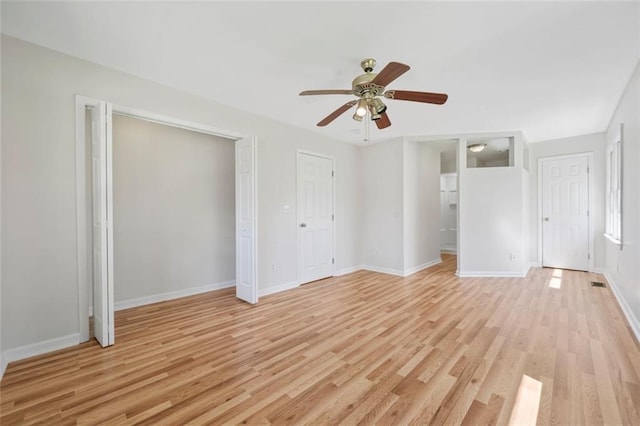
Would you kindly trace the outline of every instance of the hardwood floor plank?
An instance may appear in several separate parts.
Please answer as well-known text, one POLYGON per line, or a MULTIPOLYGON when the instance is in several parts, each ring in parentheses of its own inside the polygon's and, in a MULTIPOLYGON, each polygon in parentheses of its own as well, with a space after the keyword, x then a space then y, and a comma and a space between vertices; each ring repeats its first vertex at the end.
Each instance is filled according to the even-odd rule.
POLYGON ((0 385, 0 424, 28 424, 273 424, 508 424, 523 374, 542 383, 537 424, 640 424, 640 345, 632 334, 610 289, 590 287, 590 281, 605 279, 594 273, 533 268, 526 278, 457 278, 455 256, 445 255, 442 263, 405 278, 363 271, 323 280, 264 298, 255 306, 236 300, 233 288, 116 312, 116 345, 103 349, 93 342, 10 364, 0 385), (553 277, 559 279, 559 286, 549 287, 553 277))

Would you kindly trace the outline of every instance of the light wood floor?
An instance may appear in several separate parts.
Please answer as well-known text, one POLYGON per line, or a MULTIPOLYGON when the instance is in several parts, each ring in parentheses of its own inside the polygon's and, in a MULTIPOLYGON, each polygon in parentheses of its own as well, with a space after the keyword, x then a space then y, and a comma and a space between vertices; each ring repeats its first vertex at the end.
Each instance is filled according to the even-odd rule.
POLYGON ((591 288, 589 280, 604 280, 600 275, 562 270, 560 289, 548 287, 555 270, 534 268, 526 279, 459 279, 453 275, 455 257, 446 255, 444 263, 404 279, 365 271, 314 283, 262 299, 256 307, 235 300, 232 289, 116 312, 116 346, 101 350, 95 342, 9 365, 0 389, 0 421, 1 425, 41 423, 171 424, 202 423, 355 424, 507 424, 511 415, 523 374, 542 383, 538 424, 617 424, 640 425, 640 348, 608 288, 591 288))

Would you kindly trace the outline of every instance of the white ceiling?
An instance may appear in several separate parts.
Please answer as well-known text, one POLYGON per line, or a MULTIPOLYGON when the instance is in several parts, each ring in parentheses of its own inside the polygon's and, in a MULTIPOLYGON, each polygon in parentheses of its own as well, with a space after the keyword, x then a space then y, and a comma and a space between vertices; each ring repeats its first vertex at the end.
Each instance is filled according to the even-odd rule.
POLYGON ((474 2, 470 3, 382 2, 160 2, 112 3, 94 2, 42 3, 2 1, 2 33, 16 37, 157 82, 349 142, 362 141, 364 124, 353 121, 349 111, 325 128, 316 128, 315 123, 351 98, 346 96, 298 97, 299 92, 306 89, 349 88, 352 79, 361 72, 359 61, 369 56, 378 60, 378 71, 391 60, 409 64, 412 69, 387 87, 393 89, 446 92, 450 100, 443 106, 388 100, 391 127, 381 131, 371 126, 372 141, 404 135, 429 135, 522 130, 530 142, 604 131, 640 55, 640 4, 636 2, 617 3, 609 2, 474 2))

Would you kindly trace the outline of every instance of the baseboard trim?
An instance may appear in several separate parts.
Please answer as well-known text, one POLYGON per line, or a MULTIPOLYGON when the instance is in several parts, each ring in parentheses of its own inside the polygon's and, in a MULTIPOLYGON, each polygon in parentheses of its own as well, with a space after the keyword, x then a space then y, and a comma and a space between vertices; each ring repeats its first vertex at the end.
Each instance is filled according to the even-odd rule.
POLYGON ((519 272, 497 271, 457 271, 456 275, 461 278, 484 277, 499 278, 522 278, 526 276, 526 272, 519 272))
POLYGON ((258 290, 258 296, 261 297, 273 294, 292 289, 299 287, 300 285, 298 281, 294 281, 276 286, 273 286, 258 290))
POLYGON ((531 269, 537 266, 536 265, 534 262, 530 262, 527 266, 526 264, 522 272, 522 277, 526 277, 531 269))
POLYGON ((457 249, 455 248, 442 248, 440 249, 441 253, 452 254, 457 255, 457 249))
POLYGON ((403 271, 394 269, 379 267, 367 265, 362 265, 362 269, 369 271, 380 273, 397 276, 404 277, 404 273, 403 271))
POLYGON ((598 268, 603 271, 602 272, 610 286, 611 290, 615 297, 632 330, 635 335, 636 339, 640 342, 640 322, 638 318, 636 318, 631 309, 622 295, 619 290, 612 275, 606 269, 602 269, 598 268))
POLYGON ((356 272, 364 269, 364 267, 360 265, 361 266, 356 266, 344 268, 341 269, 336 271, 334 276, 341 276, 356 272))
POLYGON ((11 349, 3 352, 2 355, 2 364, 0 368, 1 373, 0 377, 2 377, 9 363, 31 357, 77 345, 80 343, 80 338, 79 333, 72 334, 27 345, 11 349))
POLYGON ((235 280, 208 285, 181 290, 174 291, 148 296, 121 301, 113 303, 115 311, 166 301, 213 291, 235 286, 235 280))
POLYGON ((412 268, 406 269, 404 271, 404 277, 414 274, 422 270, 442 263, 441 257, 437 258, 417 266, 412 268))
POLYGON ((4 356, 0 356, 0 383, 2 379, 8 363, 6 362, 4 356))

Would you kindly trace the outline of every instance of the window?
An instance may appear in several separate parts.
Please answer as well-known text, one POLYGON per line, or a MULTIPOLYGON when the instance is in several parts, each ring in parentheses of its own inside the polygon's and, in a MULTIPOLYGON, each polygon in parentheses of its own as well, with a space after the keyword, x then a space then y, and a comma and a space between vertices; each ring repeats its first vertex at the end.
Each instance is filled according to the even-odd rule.
POLYGON ((607 217, 606 236, 618 244, 622 245, 622 131, 623 127, 621 123, 620 129, 615 141, 608 154, 607 197, 607 217))
POLYGON ((504 137, 502 138, 480 139, 471 139, 467 141, 467 168, 502 167, 514 167, 514 137, 504 137))

